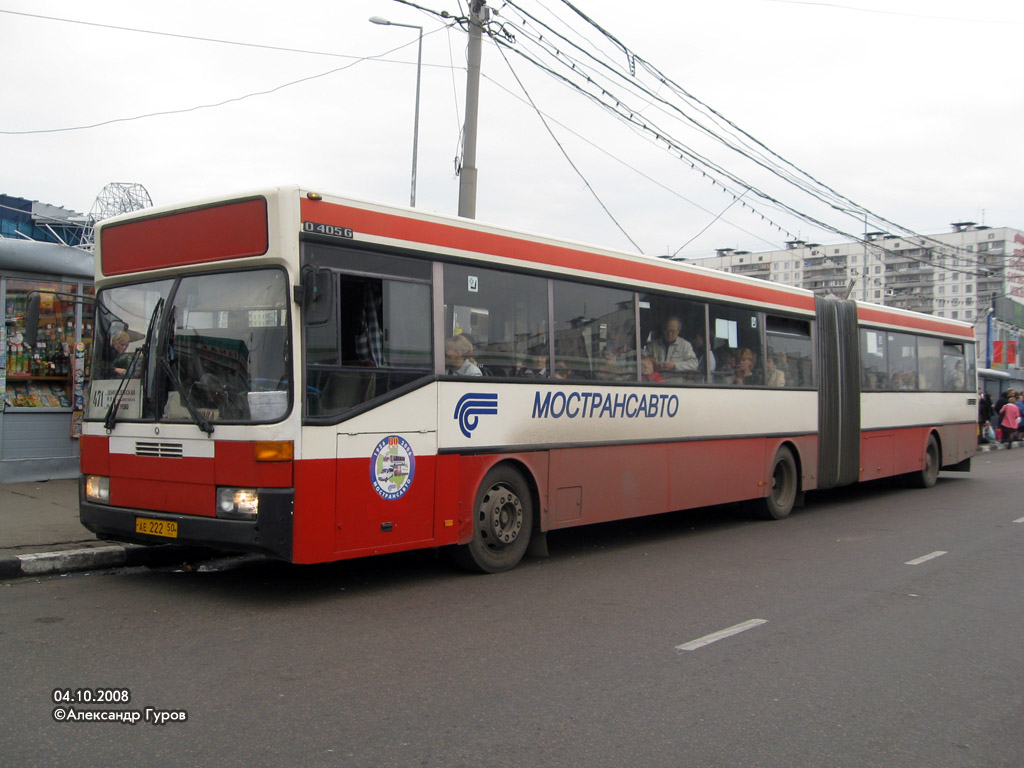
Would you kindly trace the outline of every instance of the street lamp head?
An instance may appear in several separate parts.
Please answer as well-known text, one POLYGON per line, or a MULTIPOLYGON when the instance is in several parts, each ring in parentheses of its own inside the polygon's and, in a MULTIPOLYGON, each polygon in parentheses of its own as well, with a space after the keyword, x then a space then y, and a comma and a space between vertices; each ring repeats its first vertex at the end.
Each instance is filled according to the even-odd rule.
POLYGON ((415 197, 418 151, 418 134, 420 99, 420 86, 422 66, 423 26, 409 24, 397 23, 378 16, 373 16, 368 19, 373 24, 417 29, 419 33, 416 78, 416 95, 415 99, 411 182, 410 191, 410 207, 415 207, 415 197))
POLYGON ((383 25, 400 27, 420 30, 421 37, 423 32, 423 27, 419 25, 407 24, 395 22, 378 16, 373 16, 369 18, 369 22, 379 25, 383 25))

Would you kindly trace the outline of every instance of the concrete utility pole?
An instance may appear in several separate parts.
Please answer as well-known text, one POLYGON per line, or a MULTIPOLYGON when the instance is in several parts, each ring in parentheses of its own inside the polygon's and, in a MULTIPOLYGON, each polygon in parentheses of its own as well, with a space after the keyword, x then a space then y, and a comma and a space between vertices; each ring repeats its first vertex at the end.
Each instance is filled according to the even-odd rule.
POLYGON ((463 156, 460 179, 458 216, 475 219, 477 179, 476 154, 480 75, 483 25, 489 20, 490 13, 485 0, 471 0, 466 101, 466 115, 463 140, 463 156))

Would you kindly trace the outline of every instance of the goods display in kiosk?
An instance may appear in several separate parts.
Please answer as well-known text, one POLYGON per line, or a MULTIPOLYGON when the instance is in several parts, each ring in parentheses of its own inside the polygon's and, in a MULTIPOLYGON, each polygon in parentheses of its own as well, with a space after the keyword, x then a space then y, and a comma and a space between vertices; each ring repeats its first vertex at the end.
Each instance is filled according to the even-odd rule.
MULTIPOLYGON (((4 393, 4 405, 8 408, 71 408, 73 404, 73 388, 76 348, 76 301, 56 296, 52 292, 72 293, 74 286, 53 283, 38 283, 8 279, 7 284, 5 321, 6 335, 6 387, 4 393), (29 345, 25 337, 25 317, 30 291, 40 291, 40 313, 36 344, 29 345)), ((90 306, 82 319, 82 340, 92 340, 92 315, 90 306)))

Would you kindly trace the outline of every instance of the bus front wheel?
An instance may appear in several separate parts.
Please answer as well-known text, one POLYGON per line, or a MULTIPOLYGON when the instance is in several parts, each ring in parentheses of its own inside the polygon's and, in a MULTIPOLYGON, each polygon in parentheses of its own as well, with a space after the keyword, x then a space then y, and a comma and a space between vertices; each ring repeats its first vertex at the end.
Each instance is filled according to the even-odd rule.
POLYGON ((779 520, 788 517, 796 501, 799 483, 796 462, 791 451, 788 447, 783 446, 777 452, 772 467, 772 474, 770 479, 771 487, 769 494, 756 502, 756 509, 758 516, 764 519, 779 520))
POLYGON ((520 473, 509 466, 498 466, 488 472, 478 490, 475 501, 473 538, 468 544, 459 546, 455 550, 456 563, 467 570, 483 573, 495 573, 511 569, 517 565, 526 551, 533 530, 533 504, 529 486, 520 473))

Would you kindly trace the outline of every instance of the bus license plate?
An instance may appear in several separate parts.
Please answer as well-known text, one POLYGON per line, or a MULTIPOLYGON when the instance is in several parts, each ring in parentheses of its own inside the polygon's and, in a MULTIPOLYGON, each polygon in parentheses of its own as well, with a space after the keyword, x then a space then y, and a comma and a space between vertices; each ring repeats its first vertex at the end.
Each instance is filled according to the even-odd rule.
POLYGON ((178 526, 177 522, 151 519, 148 518, 136 517, 136 532, 138 533, 173 538, 177 538, 178 534, 178 526))

